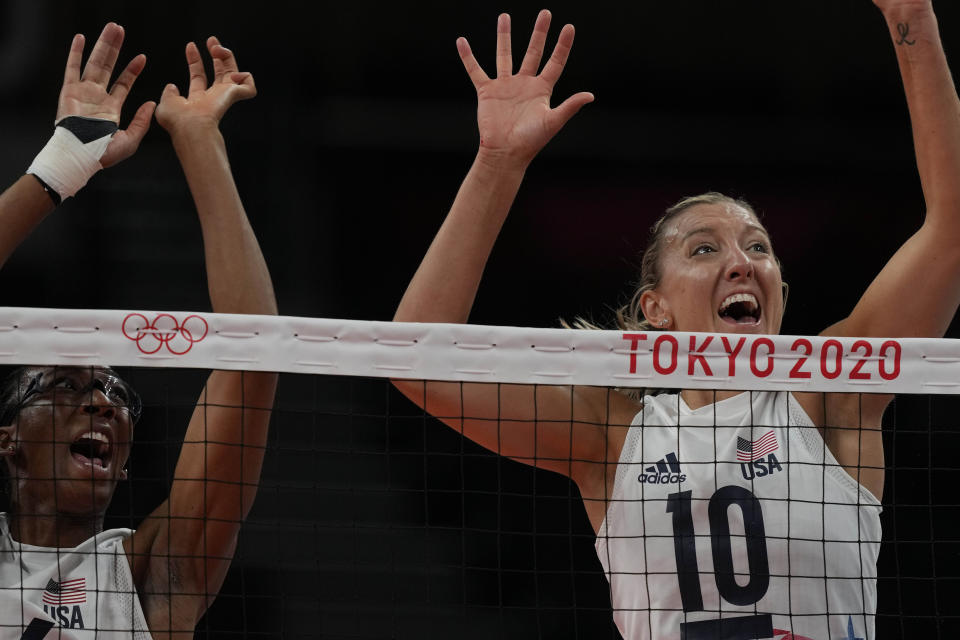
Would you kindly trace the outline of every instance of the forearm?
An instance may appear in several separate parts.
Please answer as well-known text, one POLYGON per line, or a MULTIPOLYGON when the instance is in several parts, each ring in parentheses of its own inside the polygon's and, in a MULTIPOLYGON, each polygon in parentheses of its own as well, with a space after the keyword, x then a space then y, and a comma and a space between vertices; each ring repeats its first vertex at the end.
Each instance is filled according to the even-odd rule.
POLYGON ((459 190, 449 213, 407 289, 394 316, 394 321, 429 322, 467 322, 486 262, 519 188, 525 171, 524 165, 488 157, 481 151, 475 160, 459 190))
POLYGON ((224 140, 216 126, 212 125, 197 127, 173 134, 173 143, 185 175, 197 209, 203 236, 209 292, 213 310, 220 313, 277 314, 277 308, 271 278, 261 251, 246 215, 231 173, 224 140))
POLYGON ((211 375, 199 400, 196 412, 188 427, 175 471, 175 480, 179 485, 171 497, 176 512, 238 522, 245 518, 252 505, 260 478, 277 378, 275 374, 244 371, 215 371, 211 375))
POLYGON ((931 7, 918 5, 887 10, 884 15, 894 43, 911 119, 917 163, 928 211, 928 222, 934 225, 948 224, 960 227, 960 105, 941 42, 936 17, 931 7))
MULTIPOLYGON (((277 310, 270 276, 258 244, 247 219, 229 167, 224 140, 215 124, 194 124, 172 132, 172 138, 197 208, 203 235, 208 282, 213 311, 223 313, 276 314, 277 310)), ((203 505, 209 518, 225 509, 241 520, 251 505, 259 476, 277 375, 271 373, 214 371, 210 376, 187 431, 177 470, 179 480, 214 481, 203 505)), ((171 493, 171 500, 178 513, 183 505, 171 493)), ((187 499, 189 505, 191 491, 186 491, 187 499)))
POLYGON ((53 202, 36 178, 30 175, 24 175, 0 195, 0 267, 4 264, 12 253, 30 233, 54 208, 53 202))

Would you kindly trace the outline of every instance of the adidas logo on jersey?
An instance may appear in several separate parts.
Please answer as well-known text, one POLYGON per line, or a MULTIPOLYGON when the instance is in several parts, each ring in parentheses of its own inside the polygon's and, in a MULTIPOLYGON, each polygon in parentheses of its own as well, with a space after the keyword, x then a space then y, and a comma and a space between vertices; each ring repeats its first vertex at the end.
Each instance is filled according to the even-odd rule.
POLYGON ((677 456, 674 452, 670 452, 663 458, 658 461, 655 465, 648 467, 639 475, 638 480, 641 483, 652 484, 674 484, 686 481, 686 475, 682 474, 677 456))

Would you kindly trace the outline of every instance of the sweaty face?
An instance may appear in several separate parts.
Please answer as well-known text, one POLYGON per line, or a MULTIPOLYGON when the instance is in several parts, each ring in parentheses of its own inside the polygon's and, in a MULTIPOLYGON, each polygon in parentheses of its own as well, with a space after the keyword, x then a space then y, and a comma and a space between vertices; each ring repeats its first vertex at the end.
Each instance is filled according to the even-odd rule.
POLYGON ((109 369, 84 367, 37 367, 24 370, 18 394, 20 405, 18 414, 10 430, 10 441, 16 446, 16 456, 10 461, 16 501, 24 508, 82 514, 101 511, 106 508, 129 455, 132 430, 138 402, 132 390, 109 369))
POLYGON ((669 321, 663 328, 679 331, 770 334, 779 333, 783 306, 782 278, 767 233, 755 216, 737 204, 697 204, 667 222, 660 262, 662 278, 656 289, 645 293, 642 299, 643 312, 657 326, 664 317, 669 321))

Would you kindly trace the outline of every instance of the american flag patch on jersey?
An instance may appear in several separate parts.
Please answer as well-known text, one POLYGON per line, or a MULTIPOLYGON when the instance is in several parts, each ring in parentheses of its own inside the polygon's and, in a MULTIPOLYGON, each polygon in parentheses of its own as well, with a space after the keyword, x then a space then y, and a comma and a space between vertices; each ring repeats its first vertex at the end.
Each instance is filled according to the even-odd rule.
POLYGON ((778 449, 778 443, 774 431, 770 430, 759 438, 752 441, 745 439, 741 437, 737 437, 737 460, 743 462, 748 462, 756 460, 769 454, 778 449))
POLYGON ((78 578, 59 582, 49 579, 42 596, 42 601, 46 604, 56 605, 67 604, 81 604, 86 602, 85 583, 85 578, 78 578))

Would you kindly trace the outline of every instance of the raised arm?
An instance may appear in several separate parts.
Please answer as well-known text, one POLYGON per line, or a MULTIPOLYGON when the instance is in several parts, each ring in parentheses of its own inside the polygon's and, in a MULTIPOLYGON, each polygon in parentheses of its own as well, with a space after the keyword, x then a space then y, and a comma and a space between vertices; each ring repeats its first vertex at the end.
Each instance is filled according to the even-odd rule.
MULTIPOLYGON (((253 502, 258 487, 277 375, 268 373, 215 371, 210 375, 189 423, 168 500, 146 520, 133 537, 131 563, 152 632, 156 635, 167 630, 190 632, 221 587, 234 552, 239 529, 253 502)), ((239 71, 233 54, 212 37, 206 41, 216 75, 209 87, 200 53, 194 43, 187 44, 186 55, 190 73, 189 93, 183 98, 172 84, 165 88, 157 112, 158 122, 169 132, 195 202, 202 229, 210 297, 215 313, 276 314, 277 309, 270 276, 256 239, 248 221, 230 171, 224 140, 217 125, 232 103, 257 95, 252 75, 239 71)))
POLYGON ((960 104, 940 39, 937 21, 930 0, 874 0, 884 17, 895 48, 910 115, 917 163, 926 205, 926 216, 921 228, 899 249, 869 287, 848 318, 828 329, 827 333, 837 335, 916 337, 939 337, 944 334, 960 304, 960 104))
POLYGON ((85 66, 82 62, 85 39, 80 33, 72 41, 58 103, 54 136, 33 162, 26 174, 0 195, 0 267, 4 264, 15 249, 62 199, 75 194, 97 170, 114 165, 135 152, 148 129, 155 106, 154 101, 141 105, 126 130, 118 130, 122 107, 133 84, 146 65, 146 57, 142 54, 135 56, 110 88, 110 80, 124 37, 123 27, 110 22, 104 27, 85 66))
POLYGON ((525 172, 533 158, 583 105, 593 100, 591 93, 577 93, 553 109, 549 106, 552 91, 566 63, 574 38, 573 25, 563 26, 552 55, 538 74, 552 15, 544 9, 539 15, 520 69, 514 75, 511 48, 510 16, 502 14, 498 18, 496 76, 491 80, 477 62, 465 37, 456 40, 460 57, 477 92, 480 143, 477 155, 444 222, 404 295, 394 317, 398 321, 445 322, 466 322, 488 257, 518 190, 525 172))
MULTIPOLYGON (((848 317, 825 330, 822 335, 914 337, 942 337, 960 305, 960 106, 939 36, 938 26, 930 0, 873 0, 883 13, 897 56, 911 120, 917 164, 927 208, 923 224, 891 258, 865 292, 848 317)), ((884 493, 884 458, 881 431, 882 415, 892 397, 887 395, 796 394, 807 413, 824 429, 824 436, 832 453, 853 477, 879 497, 884 493)))
MULTIPOLYGON (((563 69, 574 40, 573 26, 563 26, 552 55, 538 74, 551 20, 549 11, 540 12, 520 69, 514 75, 510 37, 510 18, 505 13, 498 18, 496 78, 491 79, 477 63, 465 38, 457 39, 458 52, 478 94, 479 150, 449 213, 403 297, 394 319, 398 321, 435 322, 466 322, 485 266, 530 161, 579 109, 594 98, 590 93, 576 93, 554 109, 550 107, 551 92, 563 69)), ((463 435, 494 452, 534 466, 559 472, 576 480, 595 528, 604 517, 614 465, 623 441, 624 429, 609 429, 610 424, 627 425, 638 408, 624 396, 598 388, 519 385, 495 385, 393 381, 405 395, 463 435)))

